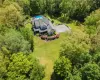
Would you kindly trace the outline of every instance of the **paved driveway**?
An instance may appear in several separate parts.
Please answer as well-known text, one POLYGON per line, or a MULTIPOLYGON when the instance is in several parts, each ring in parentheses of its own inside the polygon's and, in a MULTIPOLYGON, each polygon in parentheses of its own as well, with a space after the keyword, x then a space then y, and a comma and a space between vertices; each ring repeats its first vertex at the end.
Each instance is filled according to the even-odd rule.
POLYGON ((57 30, 55 31, 59 33, 64 32, 70 32, 71 30, 68 26, 62 25, 56 25, 58 26, 54 26, 53 29, 57 30))

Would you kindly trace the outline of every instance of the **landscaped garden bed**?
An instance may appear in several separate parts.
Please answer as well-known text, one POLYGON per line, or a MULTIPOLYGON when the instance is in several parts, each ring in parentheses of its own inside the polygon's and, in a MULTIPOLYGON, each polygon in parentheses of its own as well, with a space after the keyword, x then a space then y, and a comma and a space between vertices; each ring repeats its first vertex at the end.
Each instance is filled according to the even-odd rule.
POLYGON ((43 35, 40 36, 42 40, 53 40, 59 38, 60 34, 56 34, 51 36, 43 35))

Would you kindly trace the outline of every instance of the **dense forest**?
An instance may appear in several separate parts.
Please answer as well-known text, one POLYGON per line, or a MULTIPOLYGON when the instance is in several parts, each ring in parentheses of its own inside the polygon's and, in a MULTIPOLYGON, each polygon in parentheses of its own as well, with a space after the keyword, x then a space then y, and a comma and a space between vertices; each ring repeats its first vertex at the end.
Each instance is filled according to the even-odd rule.
MULTIPOLYGON (((73 23, 77 26, 79 26, 79 29, 72 29, 71 33, 70 34, 66 34, 66 36, 61 45, 60 44, 60 49, 57 54, 59 54, 59 58, 56 59, 53 66, 53 71, 51 76, 51 80, 100 80, 100 0, 0 0, 0 80, 43 80, 46 75, 45 74, 45 66, 42 65, 38 59, 34 55, 34 50, 35 46, 34 39, 34 32, 32 31, 31 18, 32 17, 36 15, 48 15, 51 19, 55 19, 62 23, 66 24, 73 23), (28 23, 31 27, 27 26, 28 23)), ((41 51, 40 54, 42 53, 41 51)))

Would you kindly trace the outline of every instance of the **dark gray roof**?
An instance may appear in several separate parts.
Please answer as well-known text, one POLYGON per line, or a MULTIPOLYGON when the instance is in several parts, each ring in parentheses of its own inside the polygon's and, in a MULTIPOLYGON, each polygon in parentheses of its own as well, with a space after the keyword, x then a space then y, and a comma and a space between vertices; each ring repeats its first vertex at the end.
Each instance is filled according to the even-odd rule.
MULTIPOLYGON (((32 20, 32 24, 35 26, 35 31, 38 31, 36 29, 39 29, 40 32, 47 31, 51 30, 52 29, 52 25, 50 24, 52 24, 46 17, 42 16, 42 18, 33 18, 32 20)), ((34 28, 34 27, 33 26, 33 28, 34 28)))

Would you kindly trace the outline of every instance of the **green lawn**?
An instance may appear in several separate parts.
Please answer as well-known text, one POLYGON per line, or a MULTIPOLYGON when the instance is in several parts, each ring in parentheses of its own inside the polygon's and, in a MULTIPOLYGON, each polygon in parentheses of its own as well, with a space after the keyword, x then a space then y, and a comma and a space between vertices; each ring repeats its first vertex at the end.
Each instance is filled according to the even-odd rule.
MULTIPOLYGON (((60 38, 52 41, 47 41, 41 40, 38 36, 34 36, 34 49, 33 56, 35 56, 38 60, 39 58, 40 63, 44 66, 45 66, 45 78, 42 80, 50 80, 51 75, 53 71, 53 66, 55 61, 59 56, 60 47, 62 42, 66 39, 67 35, 67 33, 61 33, 60 36, 60 38)), ((71 27, 72 30, 79 29, 82 27, 78 26, 74 26, 76 25, 72 23, 70 24, 66 24, 70 27, 71 27)), ((31 29, 31 26, 33 26, 29 23, 25 26, 31 29)), ((59 23, 59 21, 55 20, 56 23, 59 23)))
POLYGON ((46 75, 44 79, 42 80, 50 80, 51 75, 53 71, 53 66, 55 61, 59 56, 60 46, 61 44, 65 39, 67 35, 67 33, 62 33, 61 35, 60 33, 60 38, 55 40, 46 42, 47 41, 42 40, 37 36, 34 37, 34 43, 35 47, 33 55, 34 56, 38 59, 39 59, 40 63, 45 66, 45 75, 46 75))

